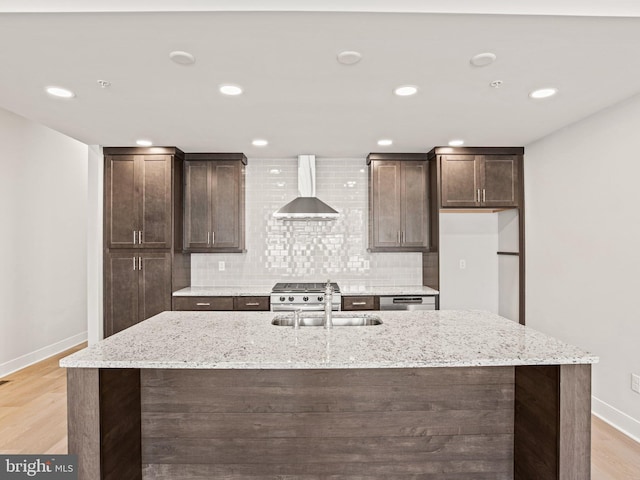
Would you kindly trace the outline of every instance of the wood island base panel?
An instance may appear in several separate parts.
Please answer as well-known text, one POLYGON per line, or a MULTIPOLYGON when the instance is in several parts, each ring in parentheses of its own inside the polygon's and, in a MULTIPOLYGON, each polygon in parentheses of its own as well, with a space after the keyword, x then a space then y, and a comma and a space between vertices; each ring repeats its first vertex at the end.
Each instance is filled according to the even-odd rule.
POLYGON ((79 454, 80 479, 142 479, 146 480, 294 478, 299 479, 384 479, 393 478, 501 480, 552 479, 590 479, 590 365, 389 369, 239 370, 113 369, 69 369, 69 452, 79 454))

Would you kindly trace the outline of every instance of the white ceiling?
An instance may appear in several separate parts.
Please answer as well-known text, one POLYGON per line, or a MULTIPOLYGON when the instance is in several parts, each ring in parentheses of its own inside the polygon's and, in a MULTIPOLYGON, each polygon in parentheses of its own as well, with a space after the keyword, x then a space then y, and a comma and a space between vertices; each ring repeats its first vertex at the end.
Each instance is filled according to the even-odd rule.
MULTIPOLYGON (((361 157, 372 151, 424 152, 453 138, 464 138, 467 145, 523 145, 640 92, 640 19, 634 2, 607 2, 618 17, 606 15, 599 2, 523 2, 521 11, 505 8, 510 15, 499 15, 498 1, 482 2, 492 14, 426 13, 425 5, 440 13, 445 2, 398 1, 393 7, 405 13, 380 13, 389 2, 339 2, 345 10, 364 10, 365 3, 372 12, 315 12, 223 11, 255 8, 256 1, 214 2, 217 11, 149 12, 149 2, 109 2, 112 8, 140 12, 79 13, 89 2, 96 10, 104 2, 44 1, 0 2, 0 12, 63 9, 69 13, 0 13, 0 106, 92 145, 132 146, 137 138, 149 138, 159 145, 175 145, 188 152, 207 151, 243 152, 250 157, 289 157, 304 153, 336 157, 361 157), (55 84, 75 90, 77 97, 71 100, 56 100, 44 93, 44 86, 55 84), (354 67, 337 64, 335 55, 342 50, 359 50, 364 59, 354 67), (535 102, 527 97, 532 88, 555 85, 560 94, 550 99, 535 102), (171 50, 185 50, 196 56, 195 66, 178 66, 167 58, 171 50), (497 62, 481 69, 469 64, 470 56, 487 50, 497 54, 497 62), (224 97, 217 92, 217 85, 227 82, 242 85, 246 93, 239 97, 224 97), (391 94, 394 86, 413 83, 421 88, 416 96, 402 99, 391 94), (268 138, 270 145, 261 149, 250 145, 253 138, 268 138), (391 147, 376 146, 381 137, 395 140, 391 147), (99 78, 113 82, 106 90, 97 85, 99 78), (495 79, 505 83, 499 90, 488 86, 495 79), (540 4, 555 15, 542 15, 540 4), (521 15, 532 11, 541 15, 521 15)), ((204 9, 201 1, 179 2, 185 10, 204 9)), ((453 2, 460 11, 479 11, 468 2, 453 2)), ((274 10, 285 9, 292 1, 268 2, 274 10)), ((154 2, 159 10, 171 10, 175 2, 154 2)), ((321 2, 331 11, 333 2, 321 2)))

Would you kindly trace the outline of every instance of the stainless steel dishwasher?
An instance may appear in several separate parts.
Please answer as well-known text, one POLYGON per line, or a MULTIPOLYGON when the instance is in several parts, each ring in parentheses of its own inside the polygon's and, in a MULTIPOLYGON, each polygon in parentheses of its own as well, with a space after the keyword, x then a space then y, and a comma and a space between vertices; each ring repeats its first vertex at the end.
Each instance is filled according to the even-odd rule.
POLYGON ((397 295, 393 296, 380 296, 380 310, 438 310, 439 308, 438 295, 397 295))

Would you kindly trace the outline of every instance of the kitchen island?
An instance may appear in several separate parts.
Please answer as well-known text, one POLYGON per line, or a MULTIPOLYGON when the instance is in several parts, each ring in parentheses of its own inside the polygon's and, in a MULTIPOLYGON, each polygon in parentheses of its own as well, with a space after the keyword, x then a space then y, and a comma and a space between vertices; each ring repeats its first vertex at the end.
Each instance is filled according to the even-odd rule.
POLYGON ((381 317, 384 324, 364 327, 303 327, 297 330, 271 325, 272 312, 164 312, 60 361, 68 369, 69 452, 79 454, 80 479, 134 479, 355 478, 488 479, 588 479, 590 475, 590 368, 596 356, 493 314, 474 311, 423 311, 419 312, 370 312, 381 317))

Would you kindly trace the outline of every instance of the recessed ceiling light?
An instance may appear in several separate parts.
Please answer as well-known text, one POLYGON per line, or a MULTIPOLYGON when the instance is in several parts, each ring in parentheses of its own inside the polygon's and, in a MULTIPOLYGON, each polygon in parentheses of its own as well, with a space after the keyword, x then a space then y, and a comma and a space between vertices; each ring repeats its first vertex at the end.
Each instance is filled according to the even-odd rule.
POLYGON ((380 139, 382 140, 378 140, 377 143, 380 146, 389 146, 393 144, 393 141, 390 139, 380 139))
POLYGON ((358 63, 362 58, 361 52, 353 51, 343 51, 337 55, 337 59, 339 63, 346 65, 352 65, 358 63))
POLYGON ((464 140, 459 139, 455 139, 448 142, 448 145, 453 147, 460 146, 464 145, 464 140))
POLYGON ((243 93, 243 89, 240 87, 236 85, 222 85, 219 87, 219 91, 223 94, 231 96, 235 96, 239 95, 243 93))
POLYGON ((559 91, 555 88, 552 87, 548 88, 543 88, 535 90, 531 92, 530 91, 529 97, 533 99, 542 99, 550 97, 556 94, 559 91))
POLYGON ((491 82, 490 83, 489 85, 493 88, 500 88, 503 84, 504 82, 501 80, 495 80, 491 82))
POLYGON ((153 145, 153 142, 149 140, 144 139, 140 139, 136 141, 136 144, 139 146, 148 147, 153 145))
POLYGON ((111 86, 111 82, 106 80, 97 80, 98 85, 102 88, 104 89, 109 87, 111 86))
POLYGON ((60 87, 52 86, 48 86, 50 87, 46 87, 46 92, 51 95, 60 98, 71 98, 75 97, 75 93, 70 90, 60 87))
POLYGON ((259 147, 262 147, 268 145, 268 141, 263 139, 256 139, 252 141, 252 145, 259 147))
POLYGON ((495 54, 490 52, 485 52, 473 56, 470 60, 470 63, 474 66, 478 67, 482 67, 487 66, 493 63, 497 58, 495 54))
POLYGON ((173 51, 169 53, 169 58, 176 63, 180 65, 191 65, 195 63, 195 57, 191 54, 187 52, 181 51, 173 51))
POLYGON ((398 96, 409 96, 413 95, 417 93, 418 89, 416 86, 410 85, 404 85, 399 87, 398 87, 394 90, 394 94, 398 96))

